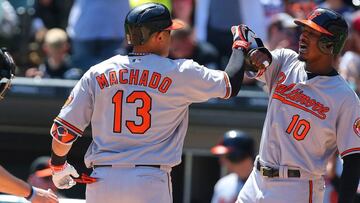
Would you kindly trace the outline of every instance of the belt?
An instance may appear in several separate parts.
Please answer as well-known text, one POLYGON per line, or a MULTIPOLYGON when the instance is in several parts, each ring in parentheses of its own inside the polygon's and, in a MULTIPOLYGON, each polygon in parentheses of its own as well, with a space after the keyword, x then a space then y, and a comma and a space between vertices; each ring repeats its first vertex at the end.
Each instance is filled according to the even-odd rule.
MULTIPOLYGON (((140 164, 142 165, 134 165, 134 167, 148 167, 161 168, 161 166, 159 165, 144 165, 140 164)), ((93 166, 94 170, 95 168, 106 167, 113 167, 113 165, 95 165, 93 166)))
MULTIPOLYGON (((262 175, 270 178, 277 177, 279 177, 279 169, 274 168, 266 166, 261 165, 260 161, 257 161, 256 168, 262 175)), ((288 177, 299 178, 300 178, 300 170, 288 169, 287 172, 288 177)))

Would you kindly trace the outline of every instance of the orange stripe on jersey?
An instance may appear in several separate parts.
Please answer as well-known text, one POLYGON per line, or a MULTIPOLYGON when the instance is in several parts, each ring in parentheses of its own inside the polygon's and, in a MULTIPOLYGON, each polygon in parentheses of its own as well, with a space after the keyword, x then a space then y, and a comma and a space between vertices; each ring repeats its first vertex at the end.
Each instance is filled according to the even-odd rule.
POLYGON ((312 203, 313 193, 313 184, 312 180, 309 180, 309 203, 312 203))
POLYGON ((55 120, 56 121, 62 124, 63 125, 64 125, 80 135, 84 134, 83 133, 83 131, 82 131, 68 122, 59 117, 56 117, 55 120))
POLYGON ((230 83, 229 78, 226 72, 222 72, 224 73, 224 77, 226 85, 226 93, 224 97, 222 98, 224 99, 228 99, 230 97, 231 93, 231 87, 230 83))
POLYGON ((339 155, 341 155, 341 157, 343 157, 350 153, 355 152, 360 152, 360 147, 356 148, 354 148, 348 149, 343 152, 339 155))
POLYGON ((278 100, 285 104, 289 105, 302 110, 310 113, 323 120, 325 119, 324 116, 320 115, 313 111, 312 111, 309 109, 305 107, 295 103, 278 94, 274 93, 272 97, 273 98, 278 100))

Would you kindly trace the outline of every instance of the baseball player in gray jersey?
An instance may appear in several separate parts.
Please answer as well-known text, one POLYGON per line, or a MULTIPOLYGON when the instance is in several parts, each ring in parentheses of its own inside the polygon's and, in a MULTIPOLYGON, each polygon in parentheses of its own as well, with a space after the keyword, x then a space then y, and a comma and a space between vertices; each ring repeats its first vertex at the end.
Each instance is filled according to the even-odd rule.
MULTIPOLYGON (((341 51, 347 37, 348 29, 346 22, 340 14, 328 9, 317 8, 304 20, 295 20, 296 24, 302 27, 299 43, 299 53, 286 49, 275 50, 271 53, 273 61, 270 67, 254 72, 246 72, 265 83, 270 97, 267 114, 264 125, 259 152, 253 171, 245 184, 238 197, 237 203, 261 202, 272 203, 301 203, 310 202, 319 203, 323 202, 324 188, 324 176, 328 160, 338 151, 344 161, 340 184, 339 203, 352 203, 358 185, 360 169, 360 102, 356 95, 334 68, 334 62, 337 56, 341 51)), ((256 51, 250 54, 250 62, 257 68, 268 56, 256 51)))
POLYGON ((183 143, 188 125, 188 106, 195 102, 203 102, 211 98, 217 97, 226 99, 237 95, 240 88, 244 72, 243 67, 243 54, 250 47, 251 31, 245 26, 233 26, 232 31, 234 36, 233 53, 225 71, 211 70, 191 60, 172 60, 168 59, 171 30, 183 28, 183 24, 171 19, 168 9, 163 4, 148 3, 136 7, 128 13, 125 21, 126 35, 127 42, 133 46, 133 52, 126 56, 118 55, 92 67, 87 71, 74 88, 67 101, 54 121, 51 131, 53 137, 51 165, 53 172, 53 181, 58 188, 65 189, 72 187, 78 179, 73 179, 79 176, 73 166, 66 162, 66 156, 76 138, 81 137, 85 128, 91 123, 93 140, 85 156, 85 165, 94 170, 90 177, 83 177, 80 181, 87 183, 86 196, 87 202, 128 202, 134 203, 151 202, 155 203, 172 202, 172 194, 170 174, 171 168, 180 163, 181 159, 183 143))

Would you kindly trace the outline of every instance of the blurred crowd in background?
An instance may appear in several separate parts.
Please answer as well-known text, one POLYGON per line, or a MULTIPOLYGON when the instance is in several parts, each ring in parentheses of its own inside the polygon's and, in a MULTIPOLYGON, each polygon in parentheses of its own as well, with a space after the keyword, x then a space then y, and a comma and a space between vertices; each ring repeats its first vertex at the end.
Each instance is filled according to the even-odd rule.
MULTIPOLYGON (((174 31, 171 46, 170 58, 191 58, 201 64, 213 69, 224 69, 231 53, 232 37, 230 30, 231 25, 245 24, 254 30, 270 50, 277 48, 289 48, 297 51, 298 45, 299 30, 293 22, 293 18, 305 18, 314 7, 323 7, 330 8, 342 14, 346 19, 351 29, 344 51, 339 57, 337 69, 355 91, 360 94, 360 0, 252 0, 251 2, 244 0, 120 0, 0 0, 0 42, 1 46, 7 47, 16 60, 18 66, 17 75, 27 77, 75 79, 79 79, 91 66, 117 54, 126 54, 131 51, 124 39, 124 19, 127 12, 133 7, 146 2, 159 2, 167 6, 172 12, 173 17, 184 21, 187 25, 186 29, 174 31)), ((257 85, 254 80, 244 79, 245 85, 257 85)))

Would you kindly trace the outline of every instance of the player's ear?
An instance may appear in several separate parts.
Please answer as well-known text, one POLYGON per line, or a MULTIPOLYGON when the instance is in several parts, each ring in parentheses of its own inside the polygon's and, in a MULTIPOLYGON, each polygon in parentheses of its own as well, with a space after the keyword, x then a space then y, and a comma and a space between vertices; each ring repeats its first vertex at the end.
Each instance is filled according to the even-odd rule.
POLYGON ((157 33, 157 40, 160 42, 164 40, 165 38, 166 40, 167 35, 171 34, 169 32, 169 31, 164 30, 166 31, 161 31, 157 33))

